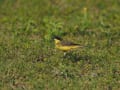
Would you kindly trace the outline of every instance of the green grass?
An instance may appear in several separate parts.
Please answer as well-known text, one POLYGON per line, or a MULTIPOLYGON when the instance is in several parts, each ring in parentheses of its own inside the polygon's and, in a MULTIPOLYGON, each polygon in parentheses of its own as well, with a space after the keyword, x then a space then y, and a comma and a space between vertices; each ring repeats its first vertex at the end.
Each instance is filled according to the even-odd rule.
POLYGON ((0 90, 119 90, 120 88, 120 0, 86 0, 33 0, 32 1, 26 0, 0 0, 0 90), (54 43, 51 38, 55 35, 58 35, 67 40, 69 40, 82 45, 88 46, 87 48, 83 48, 69 52, 67 54, 64 58, 63 53, 64 52, 54 49, 54 43))

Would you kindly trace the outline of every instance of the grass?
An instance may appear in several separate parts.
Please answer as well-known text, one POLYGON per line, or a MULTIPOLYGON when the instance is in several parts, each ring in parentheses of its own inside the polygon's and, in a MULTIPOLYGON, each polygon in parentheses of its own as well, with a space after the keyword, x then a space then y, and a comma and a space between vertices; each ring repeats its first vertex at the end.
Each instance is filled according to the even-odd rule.
POLYGON ((3 90, 119 90, 120 88, 120 27, 120 0, 105 0, 104 1, 98 0, 64 0, 58 1, 60 0, 31 0, 33 1, 25 0, 1 0, 0 3, 0 64, 0 89, 3 90), (54 47, 54 43, 52 40, 53 35, 58 35, 67 40, 69 40, 82 45, 87 45, 87 48, 83 48, 76 50, 67 53, 66 57, 63 57, 63 52, 55 49, 54 47))

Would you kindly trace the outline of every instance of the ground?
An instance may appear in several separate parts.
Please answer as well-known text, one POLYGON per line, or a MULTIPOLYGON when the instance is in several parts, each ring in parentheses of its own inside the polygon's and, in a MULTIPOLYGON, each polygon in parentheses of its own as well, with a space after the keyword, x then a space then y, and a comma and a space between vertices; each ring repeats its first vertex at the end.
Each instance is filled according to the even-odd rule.
POLYGON ((0 89, 3 90, 120 90, 120 0, 30 0, 0 0, 0 89), (67 51, 65 57, 63 52, 55 49, 54 46, 53 36, 57 35, 61 37, 66 40, 81 44, 82 45, 87 47, 74 50, 68 52, 67 51))

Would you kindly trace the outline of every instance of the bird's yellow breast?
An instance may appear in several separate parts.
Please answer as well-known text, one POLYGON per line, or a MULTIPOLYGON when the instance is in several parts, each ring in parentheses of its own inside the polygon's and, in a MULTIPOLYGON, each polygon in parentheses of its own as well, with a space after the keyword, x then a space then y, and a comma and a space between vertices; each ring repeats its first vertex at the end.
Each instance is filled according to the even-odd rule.
POLYGON ((57 46, 56 44, 56 48, 61 50, 66 51, 77 48, 80 46, 65 46, 59 45, 57 46))

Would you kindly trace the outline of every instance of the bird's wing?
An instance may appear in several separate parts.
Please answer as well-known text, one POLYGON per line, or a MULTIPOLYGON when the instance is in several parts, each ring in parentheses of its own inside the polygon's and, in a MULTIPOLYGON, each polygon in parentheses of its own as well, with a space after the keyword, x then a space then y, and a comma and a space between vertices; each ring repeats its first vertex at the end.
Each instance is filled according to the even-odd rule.
POLYGON ((62 41, 61 44, 64 46, 68 45, 66 46, 76 45, 80 45, 78 44, 74 44, 76 43, 66 41, 62 41))

